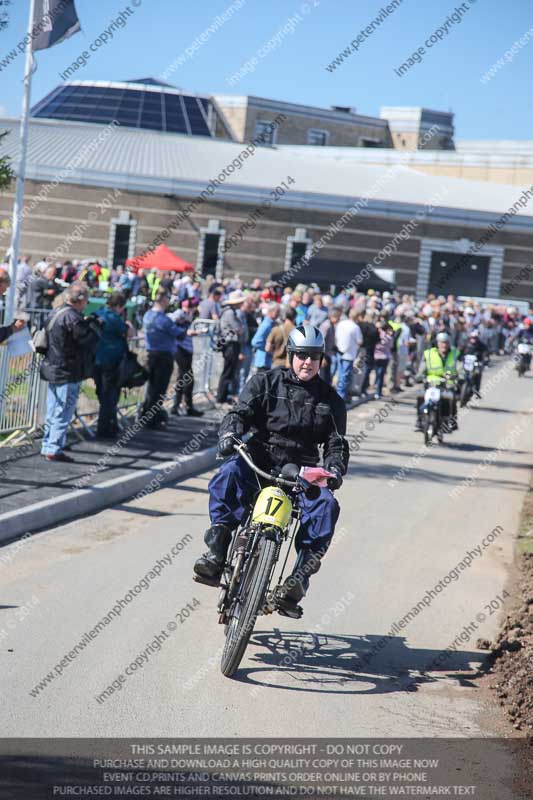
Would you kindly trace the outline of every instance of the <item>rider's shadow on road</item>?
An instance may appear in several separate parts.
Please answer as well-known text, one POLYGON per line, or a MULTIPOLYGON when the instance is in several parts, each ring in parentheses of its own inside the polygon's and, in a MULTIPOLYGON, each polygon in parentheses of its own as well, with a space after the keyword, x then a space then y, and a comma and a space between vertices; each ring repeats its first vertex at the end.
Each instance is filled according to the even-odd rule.
POLYGON ((270 687, 295 691, 341 694, 384 694, 403 691, 416 692, 420 686, 446 678, 454 678, 463 686, 469 685, 471 679, 480 674, 480 669, 470 667, 472 662, 478 664, 484 660, 484 655, 474 651, 461 651, 457 652, 408 648, 404 637, 371 635, 356 636, 275 630, 270 632, 255 632, 251 638, 247 655, 253 666, 241 666, 234 678, 254 686, 251 692, 270 687))

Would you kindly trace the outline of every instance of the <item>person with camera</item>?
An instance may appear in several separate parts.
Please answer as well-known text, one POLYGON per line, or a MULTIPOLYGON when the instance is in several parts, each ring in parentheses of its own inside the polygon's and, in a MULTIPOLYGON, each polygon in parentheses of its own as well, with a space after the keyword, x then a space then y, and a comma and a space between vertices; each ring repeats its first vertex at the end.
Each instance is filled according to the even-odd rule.
POLYGON ((47 460, 70 463, 75 460, 64 452, 68 429, 74 415, 82 381, 92 376, 97 345, 101 334, 101 323, 96 315, 84 317, 82 313, 88 303, 89 293, 87 286, 79 281, 70 285, 66 291, 66 303, 52 314, 46 326, 47 345, 46 352, 40 367, 41 376, 48 384, 45 432, 42 442, 41 453, 47 460))

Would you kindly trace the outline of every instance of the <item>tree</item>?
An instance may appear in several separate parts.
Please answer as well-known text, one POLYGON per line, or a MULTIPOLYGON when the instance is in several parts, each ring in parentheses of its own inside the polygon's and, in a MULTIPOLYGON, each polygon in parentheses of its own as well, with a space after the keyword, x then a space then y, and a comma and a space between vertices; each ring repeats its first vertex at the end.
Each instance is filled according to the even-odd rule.
MULTIPOLYGON (((8 187, 12 180, 14 176, 10 165, 10 161, 8 157, 0 157, 0 190, 8 187)), ((6 136, 8 132, 3 132, 5 133, 0 133, 0 142, 6 136)))
POLYGON ((8 26, 9 22, 9 16, 6 8, 11 4, 11 0, 0 0, 0 32, 4 30, 8 26))

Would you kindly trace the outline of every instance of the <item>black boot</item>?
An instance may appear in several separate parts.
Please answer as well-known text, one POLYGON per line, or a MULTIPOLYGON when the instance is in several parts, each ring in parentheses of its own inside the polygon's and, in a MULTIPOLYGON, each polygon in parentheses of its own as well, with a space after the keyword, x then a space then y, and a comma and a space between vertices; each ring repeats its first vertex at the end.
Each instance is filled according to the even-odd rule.
POLYGON ((217 585, 220 579, 225 562, 227 552, 231 539, 231 530, 228 526, 221 524, 216 524, 208 528, 204 535, 204 540, 209 550, 200 557, 194 564, 194 573, 201 582, 217 585))
POLYGON ((180 409, 182 397, 181 393, 177 392, 176 391, 174 398, 174 400, 172 408, 170 412, 173 415, 179 416, 181 412, 180 413, 180 409))
POLYGON ((292 573, 285 581, 278 591, 276 595, 278 610, 284 615, 291 616, 299 618, 302 613, 299 603, 306 594, 309 584, 309 577, 319 571, 324 551, 314 551, 307 549, 302 549, 299 554, 294 568, 292 573))

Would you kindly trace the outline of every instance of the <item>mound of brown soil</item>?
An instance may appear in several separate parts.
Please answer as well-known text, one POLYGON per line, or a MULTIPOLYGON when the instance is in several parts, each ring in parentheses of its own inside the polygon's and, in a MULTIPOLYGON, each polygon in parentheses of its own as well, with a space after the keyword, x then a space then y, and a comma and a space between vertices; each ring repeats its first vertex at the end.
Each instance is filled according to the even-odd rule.
POLYGON ((494 678, 490 687, 495 689, 501 704, 507 712, 515 728, 529 735, 533 735, 533 553, 522 554, 518 562, 518 580, 509 611, 501 631, 492 643, 479 643, 479 646, 488 645, 493 652, 493 661, 491 671, 494 678))

